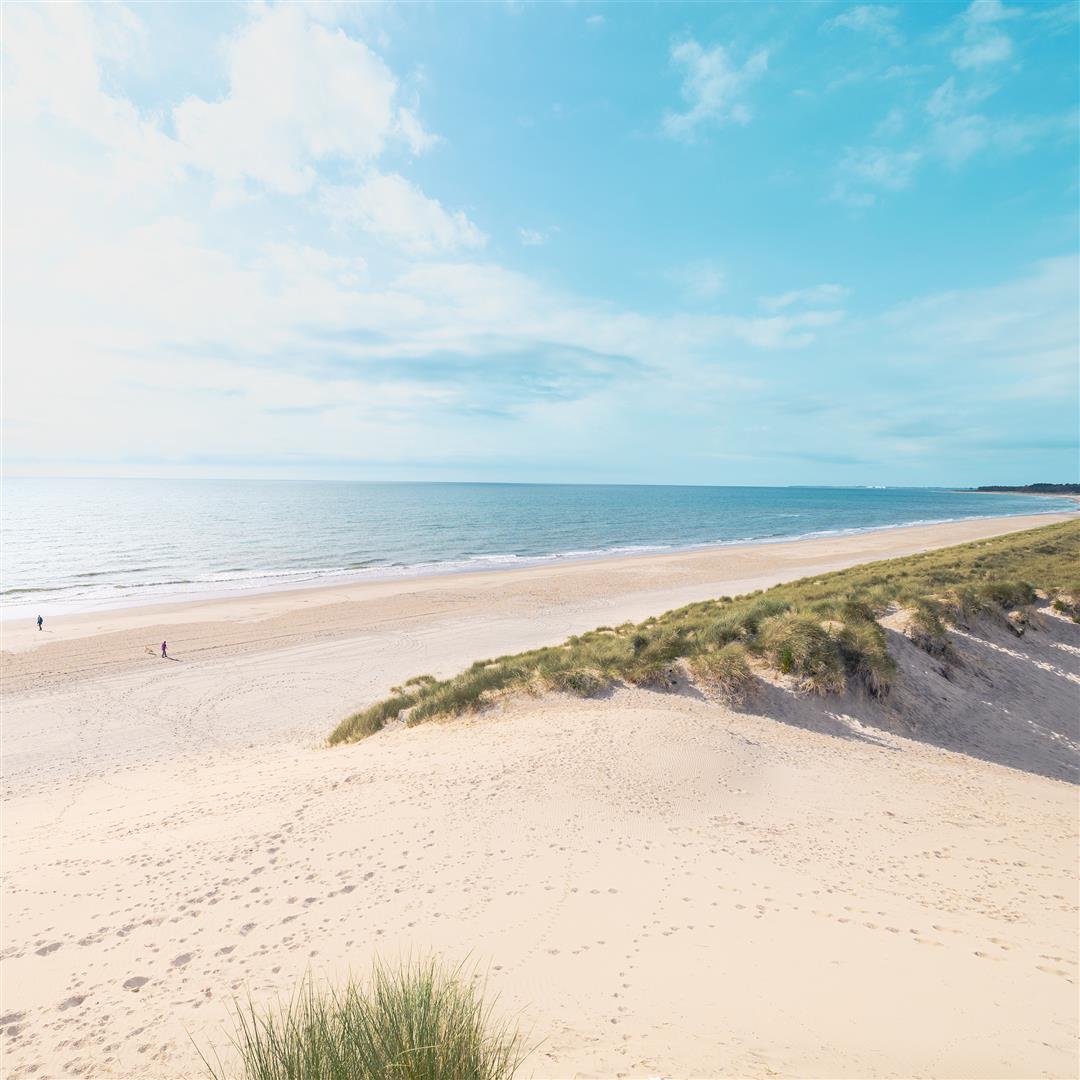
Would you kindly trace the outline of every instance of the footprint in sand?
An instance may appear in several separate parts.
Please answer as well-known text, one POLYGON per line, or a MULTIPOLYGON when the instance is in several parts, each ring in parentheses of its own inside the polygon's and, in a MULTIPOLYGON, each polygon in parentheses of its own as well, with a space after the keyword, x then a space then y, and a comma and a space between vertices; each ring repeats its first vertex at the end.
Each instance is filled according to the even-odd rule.
POLYGON ((123 988, 130 990, 137 991, 149 981, 149 977, 136 976, 128 979, 123 983, 123 988))
POLYGON ((1046 965, 1036 965, 1036 969, 1045 973, 1059 976, 1065 978, 1068 982, 1073 982, 1069 975, 1069 973, 1061 969, 1053 968, 1046 965))

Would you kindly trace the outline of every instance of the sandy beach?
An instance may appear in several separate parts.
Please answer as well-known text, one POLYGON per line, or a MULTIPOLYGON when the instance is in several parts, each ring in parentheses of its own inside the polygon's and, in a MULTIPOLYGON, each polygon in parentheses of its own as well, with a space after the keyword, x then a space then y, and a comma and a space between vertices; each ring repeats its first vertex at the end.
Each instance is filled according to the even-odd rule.
POLYGON ((3 625, 4 926, 0 1002, 4 1077, 161 1077, 202 1075, 194 1042, 226 1051, 229 1004, 235 994, 264 1001, 289 992, 303 974, 334 979, 366 969, 372 957, 434 954, 479 965, 504 1012, 516 1015, 538 1043, 523 1076, 867 1076, 1066 1077, 1077 1075, 1076 703, 1080 697, 1080 628, 1050 616, 1023 642, 972 634, 961 681, 944 687, 915 650, 901 660, 906 684, 890 710, 872 714, 849 696, 824 706, 783 693, 738 712, 701 696, 622 689, 606 700, 524 699, 469 719, 386 731, 361 744, 328 750, 321 744, 337 720, 415 673, 449 674, 478 658, 522 650, 694 601, 871 561, 1066 520, 1070 515, 1039 515, 895 529, 860 535, 474 574, 360 584, 51 618, 41 634, 31 624, 3 625), (155 654, 167 637, 173 661, 155 654))

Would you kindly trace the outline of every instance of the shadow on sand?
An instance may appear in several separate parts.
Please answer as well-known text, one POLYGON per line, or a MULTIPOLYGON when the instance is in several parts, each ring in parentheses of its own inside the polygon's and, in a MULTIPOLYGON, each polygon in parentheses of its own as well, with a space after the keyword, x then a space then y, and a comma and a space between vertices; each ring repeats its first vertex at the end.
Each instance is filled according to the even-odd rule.
MULTIPOLYGON (((988 617, 950 635, 954 653, 949 661, 926 654, 896 629, 886 628, 889 649, 898 666, 895 688, 883 702, 856 688, 839 695, 821 696, 798 691, 793 685, 760 680, 754 692, 742 703, 726 706, 744 715, 756 715, 838 738, 859 741, 900 752, 902 748, 881 734, 896 735, 1008 767, 1071 783, 1080 782, 1080 627, 1044 609, 1032 615, 1030 628, 1019 638, 1002 620, 988 617)), ((691 682, 681 679, 670 689, 701 699, 704 695, 691 682)))

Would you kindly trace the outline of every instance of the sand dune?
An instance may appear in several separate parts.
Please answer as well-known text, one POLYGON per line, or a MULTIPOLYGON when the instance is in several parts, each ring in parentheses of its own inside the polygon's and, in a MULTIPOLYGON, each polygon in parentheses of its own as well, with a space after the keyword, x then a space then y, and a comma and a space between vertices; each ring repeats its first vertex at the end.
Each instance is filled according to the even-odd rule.
POLYGON ((362 744, 327 751, 318 744, 335 719, 409 673, 451 670, 474 658, 767 581, 1019 527, 1020 522, 982 522, 832 541, 306 594, 56 621, 49 645, 10 639, 5 664, 4 928, 0 1014, 7 1077, 198 1075, 192 1038, 221 1046, 230 995, 286 993, 307 969, 322 978, 364 969, 371 956, 430 951, 480 962, 502 1001, 542 1041, 524 1069, 525 1076, 1073 1076, 1077 1074, 1076 708, 1080 694, 1080 629, 1048 613, 1020 640, 995 625, 972 627, 947 678, 923 652, 894 641, 902 671, 895 697, 882 707, 858 697, 808 699, 773 681, 737 711, 701 694, 622 690, 603 700, 524 699, 474 718, 381 734, 362 744), (176 665, 136 653, 164 625, 179 643, 176 665))

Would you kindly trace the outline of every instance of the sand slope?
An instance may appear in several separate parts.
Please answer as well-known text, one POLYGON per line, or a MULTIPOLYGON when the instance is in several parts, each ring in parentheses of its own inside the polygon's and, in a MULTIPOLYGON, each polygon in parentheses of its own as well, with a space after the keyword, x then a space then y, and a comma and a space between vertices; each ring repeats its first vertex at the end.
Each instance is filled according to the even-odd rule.
MULTIPOLYGON (((314 736, 380 680, 455 663, 454 650, 472 650, 492 629, 470 612, 456 625, 416 620, 411 651, 404 631, 274 649, 258 620, 245 628, 261 645, 169 667, 163 661, 73 675, 43 687, 29 661, 5 701, 4 928, 0 1011, 4 1076, 198 1076, 190 1038, 221 1045, 229 995, 248 990, 261 999, 290 989, 306 969, 328 978, 364 968, 372 955, 431 951, 481 962, 502 1002, 543 1040, 523 1072, 537 1076, 1076 1076, 1077 927, 1075 754, 1080 628, 1049 615, 1021 640, 990 624, 957 641, 965 662, 946 679, 925 655, 900 643, 901 686, 885 708, 855 696, 810 700, 774 684, 737 712, 700 694, 621 690, 605 700, 527 699, 471 719, 383 733, 359 746, 322 750, 314 736)), ((547 586, 554 619, 586 618, 585 604, 547 586)), ((71 648, 93 649, 89 633, 71 648)))

